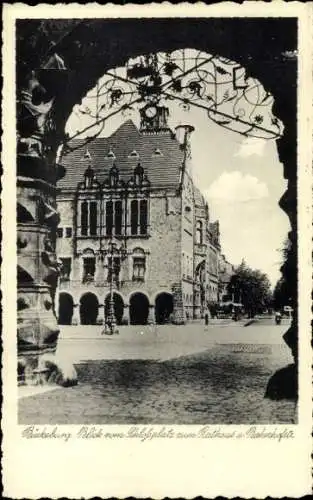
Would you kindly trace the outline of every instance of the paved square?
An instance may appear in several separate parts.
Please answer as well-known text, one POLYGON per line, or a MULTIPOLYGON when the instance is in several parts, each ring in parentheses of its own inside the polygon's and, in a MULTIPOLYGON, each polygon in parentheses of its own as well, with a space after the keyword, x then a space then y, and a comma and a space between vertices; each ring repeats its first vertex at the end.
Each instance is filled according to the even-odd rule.
POLYGON ((26 424, 241 424, 296 423, 296 404, 291 401, 270 401, 263 398, 270 375, 293 361, 290 352, 281 338, 288 325, 275 326, 271 320, 244 327, 233 323, 211 324, 208 328, 199 323, 182 327, 174 326, 121 327, 118 335, 102 336, 100 327, 64 327, 58 348, 58 355, 74 363, 78 373, 79 385, 72 388, 62 388, 19 399, 19 423, 26 424))

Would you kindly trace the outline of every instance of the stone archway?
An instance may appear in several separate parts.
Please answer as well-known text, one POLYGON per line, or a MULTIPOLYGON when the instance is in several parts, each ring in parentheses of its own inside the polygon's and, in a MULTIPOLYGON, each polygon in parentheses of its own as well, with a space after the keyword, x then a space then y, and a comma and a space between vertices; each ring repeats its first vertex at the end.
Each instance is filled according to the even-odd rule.
MULTIPOLYGON (((33 128, 25 125, 25 114, 18 112, 19 134, 18 154, 17 167, 19 188, 27 195, 25 176, 32 172, 32 177, 46 182, 46 195, 38 189, 37 198, 49 202, 41 204, 39 224, 48 224, 52 231, 56 232, 57 216, 51 209, 55 209, 55 182, 62 174, 62 169, 55 167, 57 148, 64 136, 65 124, 74 105, 79 102, 94 85, 106 69, 123 65, 128 58, 149 52, 168 51, 192 46, 236 61, 263 84, 264 88, 274 96, 274 115, 284 123, 284 134, 277 142, 280 161, 284 164, 284 176, 288 181, 288 188, 279 205, 289 215, 292 230, 289 235, 291 246, 287 261, 282 270, 289 286, 292 298, 292 306, 295 312, 292 326, 285 337, 297 363, 297 201, 296 197, 297 189, 297 59, 287 56, 297 50, 297 19, 276 19, 230 18, 186 19, 163 19, 79 20, 63 19, 59 23, 49 20, 17 20, 17 95, 24 91, 24 97, 19 102, 25 107, 32 122, 36 121, 28 110, 44 101, 46 105, 40 132, 35 139, 32 138, 33 128), (112 51, 112 41, 119 40, 112 51), (56 53, 63 54, 61 59, 56 53)), ((26 203, 34 205, 38 202, 34 199, 26 203)), ((52 298, 54 295, 53 286, 50 282, 52 298)), ((34 284, 34 295, 38 292, 34 284)))
MULTIPOLYGON (((121 325, 123 320, 124 308, 124 303, 123 299, 120 294, 119 294, 115 292, 113 293, 114 309, 114 314, 116 322, 117 325, 121 325)), ((110 294, 108 294, 105 298, 104 306, 104 310, 105 318, 109 318, 110 298, 110 294)))
POLYGON ((72 297, 69 293, 63 292, 62 291, 59 295, 58 317, 58 324, 63 325, 71 325, 72 323, 73 310, 74 306, 74 302, 72 297))
POLYGON ((157 324, 162 324, 169 323, 171 318, 171 314, 173 313, 174 302, 173 301, 173 295, 167 292, 163 292, 158 294, 155 301, 155 319, 157 324))
POLYGON ((96 295, 90 292, 88 292, 81 296, 80 303, 80 321, 82 325, 95 325, 97 321, 99 305, 98 299, 96 295))
POLYGON ((143 325, 147 324, 149 313, 149 299, 145 294, 140 292, 136 292, 131 295, 129 302, 129 307, 130 323, 134 325, 143 325))

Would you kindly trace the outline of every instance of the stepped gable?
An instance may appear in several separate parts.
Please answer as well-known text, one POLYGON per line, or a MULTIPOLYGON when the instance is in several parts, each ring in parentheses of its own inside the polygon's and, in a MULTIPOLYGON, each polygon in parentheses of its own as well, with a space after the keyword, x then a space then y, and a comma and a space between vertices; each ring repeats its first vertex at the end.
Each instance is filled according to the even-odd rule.
MULTIPOLYGON (((61 163, 66 169, 65 177, 58 182, 58 189, 76 189, 78 183, 83 180, 84 173, 90 163, 96 174, 98 182, 102 183, 107 177, 110 169, 114 162, 118 168, 121 179, 127 182, 133 174, 134 169, 139 161, 147 175, 152 188, 174 188, 178 186, 183 158, 183 153, 177 140, 171 133, 140 133, 131 119, 123 124, 108 138, 97 138, 87 145, 92 160, 84 159, 86 147, 84 146, 63 157, 61 163), (110 150, 114 151, 115 158, 108 158, 107 155, 110 150), (138 152, 139 157, 128 157, 134 151, 138 152)), ((81 140, 73 140, 69 145, 74 146, 83 145, 85 141, 81 140)))

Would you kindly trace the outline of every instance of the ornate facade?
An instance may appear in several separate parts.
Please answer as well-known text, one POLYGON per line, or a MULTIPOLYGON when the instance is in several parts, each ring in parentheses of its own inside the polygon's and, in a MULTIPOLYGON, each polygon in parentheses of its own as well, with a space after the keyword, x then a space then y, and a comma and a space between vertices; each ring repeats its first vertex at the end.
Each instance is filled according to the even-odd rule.
POLYGON ((212 234, 207 203, 193 183, 184 141, 186 135, 180 130, 175 134, 167 128, 156 125, 147 128, 146 122, 139 131, 132 121, 126 121, 111 137, 95 139, 88 144, 88 149, 77 149, 62 159, 67 173, 58 185, 59 191, 57 202, 61 220, 58 228, 57 251, 62 267, 57 299, 59 324, 102 324, 108 315, 110 290, 113 286, 115 320, 120 324, 137 324, 173 322, 182 323, 189 319, 202 317, 209 301, 213 299, 213 288, 217 293, 219 241, 212 234), (215 257, 213 265, 210 260, 214 251, 215 257))

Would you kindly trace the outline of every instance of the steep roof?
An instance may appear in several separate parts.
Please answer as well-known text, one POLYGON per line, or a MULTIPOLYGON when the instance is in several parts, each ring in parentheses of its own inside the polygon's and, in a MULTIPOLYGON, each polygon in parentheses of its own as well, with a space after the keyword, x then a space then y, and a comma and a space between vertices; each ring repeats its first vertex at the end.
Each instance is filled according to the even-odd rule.
MULTIPOLYGON (((86 147, 79 148, 63 157, 60 162, 66 169, 65 177, 58 182, 58 188, 63 189, 75 189, 82 180, 89 163, 95 171, 97 179, 101 184, 107 177, 110 169, 114 162, 118 168, 121 180, 128 181, 133 174, 134 169, 139 161, 147 175, 152 187, 163 188, 178 187, 181 167, 183 159, 183 153, 177 140, 170 132, 147 134, 140 133, 132 121, 128 120, 117 129, 109 138, 97 138, 88 144, 88 154, 86 154, 86 147), (115 158, 107 158, 109 151, 114 152, 115 158), (139 156, 128 156, 133 152, 137 152, 139 156)), ((84 144, 85 140, 73 140, 69 145, 76 147, 84 144)))

